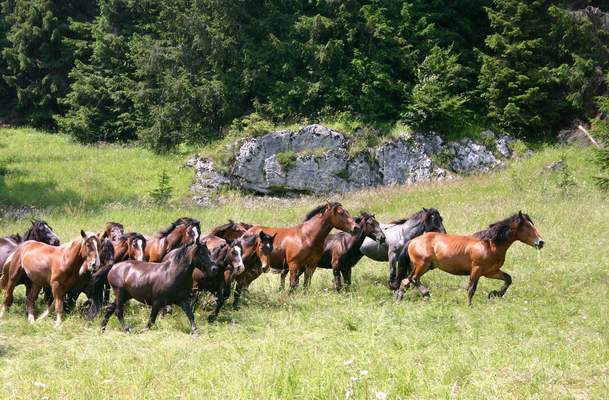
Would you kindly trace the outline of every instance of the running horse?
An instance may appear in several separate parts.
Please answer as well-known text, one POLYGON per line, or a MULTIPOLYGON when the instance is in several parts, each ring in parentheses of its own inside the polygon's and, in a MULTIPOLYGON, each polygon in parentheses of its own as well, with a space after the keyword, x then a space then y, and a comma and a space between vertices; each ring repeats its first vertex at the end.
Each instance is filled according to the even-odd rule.
POLYGON ((359 231, 354 234, 350 234, 343 232, 329 235, 326 240, 324 246, 324 251, 318 265, 319 268, 332 269, 334 277, 334 286, 337 291, 340 291, 342 286, 341 275, 347 287, 351 286, 351 273, 353 266, 365 255, 359 250, 362 244, 367 237, 382 245, 386 239, 378 222, 373 215, 363 212, 361 216, 354 218, 359 227, 359 231))
POLYGON ((359 250, 366 256, 376 261, 389 261, 389 276, 388 285, 390 289, 396 290, 398 287, 402 278, 406 277, 402 271, 405 269, 401 267, 400 258, 404 259, 402 254, 403 250, 410 240, 426 232, 435 232, 446 233, 443 223, 443 220, 438 210, 434 208, 424 208, 407 218, 394 221, 388 224, 381 224, 381 229, 385 235, 386 241, 382 243, 366 238, 359 250))
POLYGON ((273 250, 270 257, 270 268, 281 270, 288 269, 290 276, 290 291, 294 290, 297 286, 300 275, 305 273, 304 286, 308 288, 313 273, 320 259, 323 252, 325 240, 333 227, 346 232, 356 232, 359 228, 355 221, 341 204, 336 202, 329 202, 315 208, 306 215, 304 222, 298 225, 284 228, 255 226, 247 230, 246 235, 257 235, 262 231, 268 234, 276 235, 273 244, 273 250))
POLYGON ((214 276, 209 276, 204 270, 196 269, 193 270, 193 308, 200 292, 205 291, 212 293, 216 298, 216 305, 213 313, 208 316, 208 322, 213 322, 217 317, 224 303, 226 298, 230 296, 230 288, 234 279, 243 272, 245 268, 242 257, 242 248, 239 240, 234 240, 229 242, 217 236, 209 235, 203 238, 203 240, 211 252, 211 259, 218 268, 218 273, 214 276))
POLYGON ((110 270, 106 272, 107 277, 99 274, 95 279, 107 279, 114 292, 115 302, 107 307, 101 326, 104 331, 110 317, 115 313, 124 331, 130 331, 124 319, 123 308, 125 303, 132 298, 138 301, 152 306, 148 324, 148 329, 153 326, 160 310, 166 305, 175 304, 179 305, 186 314, 191 325, 191 332, 196 334, 197 330, 191 306, 190 298, 193 281, 192 280, 193 269, 197 268, 205 271, 210 277, 218 274, 218 268, 211 260, 209 251, 205 243, 198 240, 189 244, 173 250, 169 253, 163 262, 157 263, 130 260, 115 264, 110 270))
POLYGON ((453 275, 469 275, 470 279, 467 291, 469 305, 476 290, 479 279, 482 276, 492 279, 503 280, 504 284, 498 291, 494 290, 489 293, 489 297, 503 297, 512 282, 511 276, 501 270, 504 263, 507 251, 515 241, 519 241, 539 249, 543 247, 545 242, 535 227, 530 217, 520 211, 517 214, 490 225, 488 229, 475 233, 470 236, 451 235, 435 233, 427 233, 410 241, 407 251, 409 265, 411 269, 397 291, 397 300, 401 301, 407 288, 412 285, 418 288, 425 299, 429 298, 429 290, 420 283, 420 277, 429 270, 437 267, 453 275))
POLYGON ((114 243, 117 242, 124 233, 124 228, 123 224, 118 223, 114 222, 107 222, 105 230, 100 234, 98 236, 102 241, 107 238, 114 243))
POLYGON ((188 217, 184 217, 176 220, 167 228, 151 238, 147 239, 146 243, 144 259, 151 263, 157 263, 162 261, 166 254, 175 249, 190 243, 196 242, 200 235, 201 230, 199 221, 188 217))
POLYGON ((233 306, 236 310, 239 306, 239 301, 243 290, 247 290, 252 281, 253 281, 264 272, 268 272, 270 263, 270 258, 273 251, 273 243, 277 234, 273 235, 266 234, 263 230, 256 235, 243 235, 240 239, 241 246, 243 251, 242 256, 245 268, 244 272, 235 277, 235 286, 233 306))
MULTIPOLYGON (((15 285, 20 281, 21 276, 24 272, 33 284, 27 295, 26 306, 29 322, 34 323, 34 304, 40 291, 44 287, 50 286, 55 305, 56 319, 56 328, 61 325, 64 308, 63 297, 66 293, 78 280, 80 275, 99 267, 100 263, 99 251, 100 242, 96 235, 88 234, 81 230, 81 237, 61 246, 57 247, 34 241, 27 241, 19 245, 12 257, 8 273, 2 276, 2 285, 5 291, 4 302, 0 314, 6 311, 12 302, 15 285)), ((46 311, 39 317, 42 318, 49 314, 49 306, 46 311)))

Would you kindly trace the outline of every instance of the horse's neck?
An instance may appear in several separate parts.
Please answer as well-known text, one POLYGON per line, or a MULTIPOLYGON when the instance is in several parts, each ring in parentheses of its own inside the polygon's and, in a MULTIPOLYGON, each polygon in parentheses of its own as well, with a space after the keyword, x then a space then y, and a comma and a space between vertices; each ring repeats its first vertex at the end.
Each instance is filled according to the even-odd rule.
POLYGON ((63 262, 64 268, 70 269, 73 268, 80 268, 85 259, 80 253, 82 243, 82 239, 77 239, 68 245, 64 251, 63 258, 63 262))
POLYGON ((37 240, 35 236, 34 231, 31 227, 29 230, 24 233, 23 237, 23 241, 32 240, 37 240))
POLYGON ((116 242, 118 243, 114 243, 115 262, 119 262, 124 260, 126 258, 125 256, 128 250, 128 247, 127 242, 116 242))
POLYGON ((516 240, 513 238, 509 238, 506 242, 500 245, 498 245, 492 244, 494 252, 495 257, 499 258, 503 260, 505 259, 506 254, 508 250, 511 246, 516 240))
POLYGON ((164 240, 162 244, 163 244, 164 248, 165 251, 169 251, 176 248, 177 247, 176 245, 181 241, 183 233, 176 232, 177 229, 173 229, 175 230, 161 240, 164 240))
POLYGON ((325 239, 331 231, 333 227, 329 220, 329 217, 321 216, 316 216, 311 219, 307 221, 302 224, 301 229, 307 239, 314 245, 323 246, 325 239))
POLYGON ((354 235, 350 235, 347 241, 347 250, 348 252, 352 252, 354 251, 360 253, 360 248, 365 240, 366 236, 363 229, 362 230, 360 226, 360 230, 354 235))

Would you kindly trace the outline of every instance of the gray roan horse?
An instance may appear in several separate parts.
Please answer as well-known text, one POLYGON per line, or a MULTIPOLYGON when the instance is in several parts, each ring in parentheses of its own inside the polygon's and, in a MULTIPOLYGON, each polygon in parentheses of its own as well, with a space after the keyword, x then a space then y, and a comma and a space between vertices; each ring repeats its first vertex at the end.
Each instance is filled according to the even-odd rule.
POLYGON ((402 253, 410 240, 426 232, 435 232, 446 233, 441 216, 437 209, 433 208, 428 209, 425 208, 405 219, 397 220, 387 224, 381 224, 381 228, 384 234, 386 239, 384 243, 380 243, 369 238, 365 239, 360 249, 364 255, 376 261, 389 261, 389 278, 388 285, 392 290, 396 290, 399 286, 400 282, 405 276, 403 276, 406 270, 400 261, 403 259, 402 253))

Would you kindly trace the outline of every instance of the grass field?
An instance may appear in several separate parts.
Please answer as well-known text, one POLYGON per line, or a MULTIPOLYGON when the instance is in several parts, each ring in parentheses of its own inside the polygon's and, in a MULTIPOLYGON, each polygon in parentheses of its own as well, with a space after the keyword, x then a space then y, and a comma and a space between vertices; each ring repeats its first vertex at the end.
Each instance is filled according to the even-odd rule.
MULTIPOLYGON (((487 300, 487 292, 500 286, 500 282, 481 279, 472 307, 467 306, 466 279, 435 270, 422 277, 433 295, 427 304, 412 290, 399 306, 385 287, 387 265, 364 260, 355 268, 353 290, 338 294, 332 290, 330 271, 316 271, 310 291, 298 290, 293 296, 277 291, 279 276, 268 273, 253 283, 240 311, 225 306, 217 322, 210 325, 204 321, 208 311, 199 309, 196 314, 202 335, 190 337, 187 318, 179 311, 159 319, 156 329, 145 330, 148 309, 132 302, 125 315, 134 333, 124 335, 113 318, 105 334, 99 332, 99 320, 89 323, 77 315, 69 316, 60 330, 53 329, 53 317, 30 326, 24 315, 23 289, 19 289, 14 307, 0 323, 0 398, 99 399, 121 398, 332 399, 406 398, 521 399, 605 399, 609 397, 609 218, 609 202, 593 188, 587 149, 547 147, 495 174, 467 178, 450 183, 380 189, 334 196, 355 214, 360 210, 373 211, 381 221, 408 215, 424 206, 439 208, 449 233, 470 233, 521 209, 529 213, 547 242, 542 252, 517 242, 510 250, 505 268, 515 281, 504 299, 487 300), (564 157, 572 173, 567 176, 543 170, 546 163, 564 157)), ((305 213, 327 198, 303 198, 290 201, 230 195, 223 205, 211 208, 187 208, 185 200, 192 172, 178 168, 186 156, 158 157, 136 148, 78 147, 62 136, 46 136, 30 130, 0 130, 0 160, 5 172, 0 181, 0 205, 34 204, 65 241, 75 236, 81 228, 97 231, 108 220, 122 221, 128 229, 154 233, 179 216, 192 215, 207 229, 230 218, 255 223, 282 225, 298 223, 305 213), (170 206, 162 209, 149 206, 145 199, 163 167, 170 173, 177 196, 170 206)), ((1 219, 1 234, 25 231, 27 220, 1 219)))

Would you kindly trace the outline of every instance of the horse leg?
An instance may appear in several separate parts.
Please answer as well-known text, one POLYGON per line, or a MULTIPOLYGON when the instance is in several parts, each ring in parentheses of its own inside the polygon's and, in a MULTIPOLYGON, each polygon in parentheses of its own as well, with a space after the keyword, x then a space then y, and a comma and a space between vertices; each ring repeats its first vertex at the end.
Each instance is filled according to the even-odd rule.
MULTIPOLYGON (((129 300, 128 294, 123 290, 115 291, 115 295, 116 299, 115 303, 116 305, 116 315, 122 328, 124 332, 129 332, 129 327, 126 323, 124 319, 124 307, 125 303, 129 300)), ((157 312, 158 314, 158 309, 157 312)))
POLYGON ((219 312, 223 305, 225 300, 224 295, 224 289, 222 286, 221 288, 217 290, 216 297, 217 297, 216 306, 213 313, 209 315, 207 319, 209 323, 215 321, 219 313, 219 312))
POLYGON ((285 283, 286 277, 289 271, 290 270, 286 268, 281 271, 280 280, 280 284, 279 291, 281 291, 285 290, 285 283))
POLYGON ((341 276, 341 270, 337 267, 339 266, 334 267, 333 265, 332 272, 333 270, 334 282, 334 287, 337 292, 341 292, 340 291, 342 287, 341 276))
POLYGON ((153 302, 151 311, 147 327, 149 330, 154 325, 159 312, 163 306, 162 302, 158 301, 154 301, 156 302, 153 302))
POLYGON ((350 288, 351 284, 351 279, 352 267, 344 267, 341 269, 341 273, 343 277, 345 284, 345 289, 347 290, 350 288))
POLYGON ((198 332, 195 321, 195 318, 189 301, 187 300, 186 300, 181 303, 180 302, 180 306, 187 316, 189 320, 191 327, 191 334, 197 334, 198 332))
POLYGON ((106 310, 101 325, 101 330, 104 331, 110 318, 114 313, 116 309, 116 302, 115 302, 106 307, 106 310))
POLYGON ((296 288, 298 284, 298 280, 300 275, 300 269, 298 265, 292 265, 289 267, 290 279, 290 290, 289 288, 290 293, 294 291, 296 288))
POLYGON ((396 290, 399 286, 397 279, 397 270, 398 256, 395 252, 390 249, 388 254, 389 264, 389 272, 388 287, 392 290, 396 290))
POLYGON ((419 278, 413 277, 412 282, 414 285, 420 292, 424 300, 429 300, 430 296, 429 289, 423 285, 421 283, 419 278))
POLYGON ((34 305, 39 293, 41 289, 41 286, 37 284, 32 284, 29 291, 27 295, 26 304, 26 309, 28 320, 32 325, 35 321, 34 310, 34 305))
POLYGON ((241 296, 242 290, 242 285, 239 283, 237 283, 235 287, 234 294, 233 307, 234 309, 238 309, 239 307, 239 301, 241 296))
POLYGON ((316 268, 315 266, 309 266, 305 268, 304 273, 304 281, 303 286, 306 290, 307 289, 309 288, 312 277, 313 274, 316 268))
POLYGON ((484 276, 491 279, 495 279, 504 280, 504 285, 498 290, 500 291, 494 290, 488 293, 488 298, 497 297, 503 297, 508 289, 512 282, 512 279, 510 275, 502 271, 497 271, 496 273, 484 276))
POLYGON ((55 300, 55 309, 56 317, 55 328, 59 328, 62 323, 62 319, 64 308, 64 304, 63 297, 66 291, 63 286, 56 282, 52 282, 52 288, 53 297, 55 300))
POLYGON ((0 310, 0 317, 2 317, 8 310, 13 303, 14 299, 13 293, 16 286, 22 281, 24 276, 27 277, 23 269, 20 267, 11 271, 8 267, 9 271, 4 270, 2 279, 5 283, 3 304, 0 310))
POLYGON ((471 306, 471 302, 476 290, 477 286, 480 276, 480 268, 476 266, 474 266, 471 271, 470 276, 470 280, 467 291, 468 293, 468 302, 471 306))

